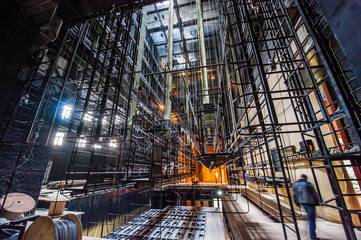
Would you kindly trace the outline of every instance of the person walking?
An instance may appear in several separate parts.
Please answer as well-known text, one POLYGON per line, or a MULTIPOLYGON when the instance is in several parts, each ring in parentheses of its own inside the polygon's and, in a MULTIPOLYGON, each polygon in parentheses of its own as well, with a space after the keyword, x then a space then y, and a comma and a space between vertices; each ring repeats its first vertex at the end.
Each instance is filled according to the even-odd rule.
POLYGON ((307 175, 303 174, 302 174, 300 179, 297 181, 293 183, 292 187, 293 197, 295 203, 299 208, 301 204, 302 205, 308 215, 309 227, 310 236, 311 240, 316 240, 320 239, 316 237, 316 206, 320 205, 320 202, 319 197, 315 189, 311 183, 307 181, 307 175))

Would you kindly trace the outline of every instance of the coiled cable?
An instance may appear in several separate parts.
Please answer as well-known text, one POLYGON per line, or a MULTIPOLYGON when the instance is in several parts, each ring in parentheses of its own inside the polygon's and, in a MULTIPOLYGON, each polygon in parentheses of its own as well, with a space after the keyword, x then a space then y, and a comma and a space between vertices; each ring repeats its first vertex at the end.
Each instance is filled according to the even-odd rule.
POLYGON ((78 233, 77 231, 77 227, 76 223, 70 220, 62 219, 63 220, 58 220, 54 221, 55 228, 56 232, 56 240, 77 240, 78 233))

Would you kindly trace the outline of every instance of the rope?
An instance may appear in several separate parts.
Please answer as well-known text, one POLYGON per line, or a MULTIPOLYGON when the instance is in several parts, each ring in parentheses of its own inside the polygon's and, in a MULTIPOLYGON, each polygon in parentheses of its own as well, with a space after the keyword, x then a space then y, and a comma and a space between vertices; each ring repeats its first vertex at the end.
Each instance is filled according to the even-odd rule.
POLYGON ((77 240, 77 235, 78 235, 76 223, 70 220, 57 220, 55 221, 54 221, 56 233, 56 240, 77 240))

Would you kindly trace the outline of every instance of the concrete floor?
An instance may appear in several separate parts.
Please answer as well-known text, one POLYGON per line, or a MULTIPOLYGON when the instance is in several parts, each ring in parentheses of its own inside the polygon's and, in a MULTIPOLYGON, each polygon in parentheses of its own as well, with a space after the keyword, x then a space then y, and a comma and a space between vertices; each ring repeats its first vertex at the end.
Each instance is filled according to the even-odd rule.
MULTIPOLYGON (((267 216, 258 208, 239 194, 233 194, 232 197, 240 207, 246 214, 240 214, 236 217, 243 219, 245 223, 246 227, 242 229, 238 231, 246 231, 248 236, 255 240, 280 240, 284 238, 281 224, 275 222, 267 216)), ((219 208, 208 208, 202 207, 199 211, 207 213, 207 221, 205 235, 205 240, 228 240, 223 223, 222 215, 219 208)), ((317 221, 317 236, 322 240, 342 240, 346 239, 344 233, 343 228, 341 224, 334 223, 318 218, 317 221)), ((308 225, 308 220, 298 220, 298 225, 300 229, 302 240, 309 240, 308 225)), ((288 230, 288 239, 292 240, 296 238, 295 234, 288 230)), ((361 240, 361 232, 356 230, 357 238, 361 240)), ((99 238, 92 238, 84 237, 83 239, 94 240, 99 238)), ((290 228, 294 226, 289 223, 290 228)))
POLYGON ((219 208, 206 207, 202 207, 200 212, 205 212, 207 216, 206 224, 205 239, 206 240, 227 240, 227 233, 226 233, 222 215, 219 208))
MULTIPOLYGON (((266 216, 262 211, 251 203, 249 203, 249 213, 245 214, 241 216, 247 224, 245 231, 254 239, 273 240, 277 240, 284 239, 283 234, 282 227, 280 223, 276 223, 271 219, 266 216)), ((334 223, 318 218, 317 217, 316 231, 319 238, 323 240, 342 240, 346 239, 345 237, 343 228, 341 224, 334 223)), ((301 239, 305 240, 309 239, 308 224, 308 220, 298 220, 298 225, 300 229, 301 235, 301 239)), ((239 194, 233 194, 233 197, 237 202, 243 211, 248 211, 247 200, 239 194)), ((288 235, 289 239, 296 239, 295 234, 289 230, 288 235)), ((357 238, 361 240, 361 232, 356 230, 357 238)), ((289 224, 290 228, 294 225, 289 224)))

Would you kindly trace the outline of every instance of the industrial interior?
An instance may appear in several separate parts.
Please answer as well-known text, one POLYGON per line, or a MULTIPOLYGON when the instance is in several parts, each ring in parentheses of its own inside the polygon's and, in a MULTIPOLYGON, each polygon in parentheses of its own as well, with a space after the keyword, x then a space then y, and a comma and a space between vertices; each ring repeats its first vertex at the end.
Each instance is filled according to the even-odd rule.
POLYGON ((0 58, 0 239, 66 240, 97 239, 214 239, 218 240, 259 239, 310 239, 306 211, 296 205, 292 196, 292 184, 305 174, 316 190, 321 203, 317 208, 317 236, 321 239, 361 239, 361 29, 361 2, 356 0, 98 0, 4 0, 0 4, 1 19, 0 58))

